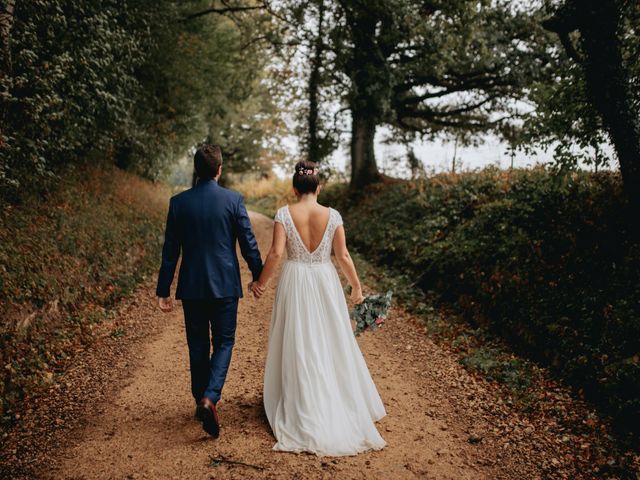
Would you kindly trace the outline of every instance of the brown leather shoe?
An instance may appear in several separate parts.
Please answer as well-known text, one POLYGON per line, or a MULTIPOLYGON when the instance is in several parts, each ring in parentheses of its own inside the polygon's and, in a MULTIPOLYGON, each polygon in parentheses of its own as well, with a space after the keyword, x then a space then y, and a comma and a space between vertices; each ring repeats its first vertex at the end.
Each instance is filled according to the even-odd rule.
POLYGON ((219 421, 217 411, 214 403, 208 397, 203 397, 199 403, 196 410, 196 414, 200 421, 202 421, 203 429, 214 438, 219 438, 219 421))

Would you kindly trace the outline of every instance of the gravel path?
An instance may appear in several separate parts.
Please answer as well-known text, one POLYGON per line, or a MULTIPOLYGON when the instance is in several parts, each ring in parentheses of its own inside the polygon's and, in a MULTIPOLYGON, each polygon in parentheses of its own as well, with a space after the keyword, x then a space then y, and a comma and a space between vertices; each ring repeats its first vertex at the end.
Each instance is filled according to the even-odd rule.
MULTIPOLYGON (((430 341, 417 321, 401 309, 394 308, 385 328, 373 334, 364 334, 358 340, 388 413, 377 425, 388 446, 382 451, 338 458, 271 451, 274 440, 262 408, 262 380, 272 302, 276 281, 272 281, 267 294, 259 301, 247 296, 240 302, 236 346, 220 406, 221 436, 217 441, 207 436, 194 416, 190 393, 187 351, 181 307, 165 316, 155 310, 152 286, 145 287, 122 314, 121 325, 140 325, 137 334, 127 340, 126 348, 105 348, 99 341, 92 353, 78 365, 79 373, 69 373, 55 404, 66 398, 63 406, 40 405, 31 413, 33 430, 8 439, 21 446, 12 451, 21 467, 12 471, 11 477, 68 479, 111 478, 191 478, 241 479, 370 478, 495 479, 584 478, 564 459, 556 438, 520 416, 501 401, 496 387, 468 374, 452 354, 430 341), (46 437, 35 435, 39 428, 49 432, 46 437)), ((263 215, 250 214, 264 257, 271 239, 272 221, 263 215)), ((248 281, 248 270, 243 265, 242 276, 248 281)))

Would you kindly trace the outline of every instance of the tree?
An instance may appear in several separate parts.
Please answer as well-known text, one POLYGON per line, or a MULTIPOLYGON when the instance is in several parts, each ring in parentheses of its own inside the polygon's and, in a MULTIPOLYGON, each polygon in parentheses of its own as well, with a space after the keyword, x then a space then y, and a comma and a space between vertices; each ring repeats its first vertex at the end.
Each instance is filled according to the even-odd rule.
POLYGON ((146 101, 137 103, 136 122, 146 126, 140 137, 131 137, 125 144, 134 144, 138 150, 128 153, 134 169, 148 176, 159 172, 157 161, 141 163, 142 153, 149 141, 162 146, 162 161, 170 162, 194 145, 205 140, 221 145, 225 159, 225 171, 239 171, 253 167, 261 153, 264 137, 277 126, 277 116, 269 89, 267 66, 268 60, 267 52, 251 39, 252 35, 264 31, 264 19, 260 8, 252 6, 212 8, 210 2, 192 0, 178 3, 155 28, 162 30, 151 35, 160 42, 141 69, 143 89, 148 95, 146 101))
MULTIPOLYGON (((356 0, 339 0, 344 19, 343 34, 349 45, 346 50, 336 52, 343 58, 341 65, 350 82, 350 89, 347 100, 351 115, 351 188, 356 189, 378 180, 379 175, 375 158, 374 141, 377 126, 381 123, 388 113, 388 103, 392 89, 391 73, 387 64, 389 45, 377 34, 379 22, 385 30, 393 21, 393 4, 377 1, 366 4, 356 0)), ((335 47, 342 46, 340 41, 335 47)))
POLYGON ((2 138, 0 145, 0 192, 2 196, 19 194, 25 187, 30 188, 50 177, 53 171, 63 164, 80 161, 91 156, 92 152, 109 150, 111 135, 118 127, 137 92, 132 72, 142 53, 138 46, 139 34, 126 30, 127 6, 114 6, 108 2, 52 1, 35 0, 28 2, 6 2, 2 18, 3 40, 3 60, 1 82, 0 109, 3 115, 2 138), (10 19, 8 8, 14 6, 10 19))
POLYGON ((608 133, 616 151, 626 192, 633 204, 640 206, 640 97, 638 93, 638 40, 637 23, 640 18, 640 7, 638 3, 621 0, 587 0, 580 2, 569 0, 561 4, 553 16, 542 24, 549 30, 557 33, 568 56, 578 64, 584 79, 586 97, 599 114, 604 128, 608 133), (580 35, 577 44, 570 35, 575 31, 580 35), (635 49, 636 56, 628 54, 635 49))
POLYGON ((415 0, 337 0, 326 21, 327 49, 335 58, 330 74, 323 77, 342 93, 342 100, 351 113, 351 187, 356 189, 375 181, 379 178, 374 148, 376 130, 379 125, 389 125, 401 132, 424 136, 450 132, 458 138, 467 139, 488 131, 498 131, 515 112, 514 101, 524 96, 523 90, 532 76, 537 76, 545 63, 545 53, 537 47, 535 41, 541 30, 532 20, 530 13, 515 10, 506 2, 476 2, 460 0, 449 2, 427 2, 415 0))
POLYGON ((278 60, 278 82, 285 94, 281 100, 285 109, 298 122, 293 131, 298 137, 302 156, 315 162, 322 162, 337 146, 337 126, 331 115, 327 99, 339 97, 340 93, 335 87, 336 83, 333 77, 333 56, 329 35, 332 30, 333 19, 335 15, 335 2, 328 0, 313 0, 306 2, 295 0, 285 0, 277 2, 267 2, 266 9, 275 21, 274 30, 278 33, 269 37, 268 44, 278 60))

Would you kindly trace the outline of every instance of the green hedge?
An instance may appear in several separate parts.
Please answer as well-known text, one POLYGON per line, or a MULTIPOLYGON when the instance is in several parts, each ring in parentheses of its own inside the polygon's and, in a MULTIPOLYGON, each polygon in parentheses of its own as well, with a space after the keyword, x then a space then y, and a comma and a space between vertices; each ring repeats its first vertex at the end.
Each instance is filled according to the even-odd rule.
POLYGON ((437 176, 421 181, 377 185, 362 193, 357 201, 347 198, 345 186, 333 186, 324 195, 324 201, 343 209, 350 242, 370 260, 397 274, 405 275, 437 302, 455 306, 471 323, 488 329, 505 339, 518 351, 553 368, 560 376, 579 388, 614 417, 618 425, 628 431, 640 432, 640 242, 629 230, 637 218, 632 215, 623 197, 619 175, 609 173, 591 174, 581 172, 558 178, 542 169, 507 172, 488 168, 481 172, 437 176))
POLYGON ((0 313, 2 320, 0 327, 0 387, 1 411, 4 421, 12 421, 14 406, 37 389, 51 382, 55 373, 61 371, 80 343, 91 343, 93 327, 106 317, 119 300, 130 294, 141 281, 158 266, 164 219, 169 192, 165 187, 157 186, 113 168, 77 168, 62 176, 54 191, 31 195, 20 205, 4 205, 0 212, 0 313))

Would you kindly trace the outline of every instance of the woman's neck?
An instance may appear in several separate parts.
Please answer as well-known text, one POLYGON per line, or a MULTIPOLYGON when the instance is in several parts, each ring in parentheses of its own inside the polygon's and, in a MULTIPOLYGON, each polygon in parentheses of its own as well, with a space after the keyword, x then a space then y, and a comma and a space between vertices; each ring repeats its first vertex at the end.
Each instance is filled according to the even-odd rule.
POLYGON ((309 204, 313 204, 317 203, 317 195, 316 195, 312 193, 308 193, 308 194, 301 195, 297 198, 299 203, 309 204))

